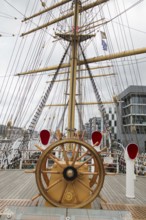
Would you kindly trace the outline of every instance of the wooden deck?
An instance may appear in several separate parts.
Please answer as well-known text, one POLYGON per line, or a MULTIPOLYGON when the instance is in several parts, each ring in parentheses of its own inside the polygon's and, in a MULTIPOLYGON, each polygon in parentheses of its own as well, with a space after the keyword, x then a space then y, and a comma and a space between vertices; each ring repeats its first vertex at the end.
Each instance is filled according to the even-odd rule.
POLYGON ((125 211, 129 211, 131 214, 134 220, 145 220, 146 218, 146 205, 141 205, 125 204, 105 203, 101 203, 101 205, 102 209, 107 210, 113 210, 117 211, 118 209, 118 211, 122 210, 125 211))
POLYGON ((122 175, 123 174, 119 175, 111 176, 106 176, 103 189, 102 189, 101 193, 107 202, 112 203, 130 204, 145 205, 146 205, 146 177, 141 176, 137 176, 135 182, 135 199, 130 199, 126 198, 126 175, 122 175))
MULTIPOLYGON (((92 209, 99 209, 101 208, 107 210, 127 210, 131 212, 134 219, 139 219, 146 220, 146 177, 137 177, 135 183, 135 199, 130 199, 126 198, 125 193, 126 192, 125 185, 126 179, 125 175, 117 175, 113 176, 106 176, 103 188, 101 192, 101 196, 106 202, 106 203, 102 200, 98 198, 93 202, 92 209)), ((14 200, 15 204, 19 203, 23 204, 23 200, 26 206, 32 204, 30 201, 33 196, 38 194, 38 190, 35 181, 35 174, 27 174, 22 170, 0 170, 0 206, 4 207, 4 201, 6 205, 9 199, 12 205, 14 200)), ((43 200, 42 197, 39 201, 39 206, 43 206, 43 200)))

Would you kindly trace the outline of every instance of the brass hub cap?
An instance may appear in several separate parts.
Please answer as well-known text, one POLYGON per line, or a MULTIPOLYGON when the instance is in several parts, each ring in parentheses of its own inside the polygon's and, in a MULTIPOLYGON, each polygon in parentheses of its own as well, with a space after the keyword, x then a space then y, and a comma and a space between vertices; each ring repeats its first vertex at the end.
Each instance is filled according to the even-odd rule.
POLYGON ((65 180, 69 181, 73 181, 77 176, 77 171, 74 167, 70 166, 69 166, 65 168, 63 172, 63 176, 65 180))

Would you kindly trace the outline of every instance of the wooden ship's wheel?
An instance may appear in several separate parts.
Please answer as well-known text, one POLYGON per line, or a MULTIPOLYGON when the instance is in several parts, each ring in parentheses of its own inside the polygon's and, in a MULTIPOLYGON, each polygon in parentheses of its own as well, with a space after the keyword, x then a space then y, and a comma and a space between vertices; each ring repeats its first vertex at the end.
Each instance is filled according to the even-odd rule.
POLYGON ((41 195, 45 198, 47 206, 79 208, 84 207, 88 208, 91 206, 91 202, 98 196, 102 188, 105 174, 103 164, 99 154, 92 146, 85 142, 74 138, 69 138, 62 140, 60 140, 52 144, 43 151, 38 161, 35 172, 36 180, 37 185, 41 195), (54 162, 50 165, 50 161, 54 162))

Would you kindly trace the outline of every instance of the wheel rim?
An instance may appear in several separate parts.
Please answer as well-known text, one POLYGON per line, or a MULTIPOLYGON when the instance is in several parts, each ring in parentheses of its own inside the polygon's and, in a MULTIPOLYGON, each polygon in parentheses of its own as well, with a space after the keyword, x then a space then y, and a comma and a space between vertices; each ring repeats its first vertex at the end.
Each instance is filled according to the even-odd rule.
POLYGON ((36 182, 39 190, 41 194, 45 199, 48 202, 57 207, 71 207, 78 208, 83 207, 87 205, 93 201, 99 194, 102 188, 104 180, 104 170, 102 162, 100 156, 92 146, 85 142, 81 141, 77 139, 71 139, 67 139, 61 140, 54 143, 44 150, 38 161, 35 174, 36 178, 36 182), (83 191, 89 191, 89 192, 85 199, 82 202, 78 197, 78 190, 76 186, 80 186, 83 191), (51 194, 52 190, 57 188, 58 186, 60 191, 61 190, 59 199, 54 198, 51 194), (49 157, 54 161, 54 165, 52 169, 48 170, 47 165, 47 161, 49 157), (62 157, 60 161, 58 156, 52 154, 56 149, 56 148, 60 149, 61 155, 62 157), (54 175, 55 180, 54 180, 53 184, 49 181, 52 175, 54 175), (66 151, 69 145, 72 145, 72 151, 66 151), (70 161, 68 158, 67 152, 71 154, 72 158, 70 161), (93 168, 87 172, 81 170, 86 168, 86 170, 91 167, 93 168), (85 180, 89 179, 89 184, 84 184, 84 178, 85 180), (54 171, 56 165, 59 169, 59 171, 54 171), (94 164, 89 167, 89 161, 94 164), (68 202, 64 202, 64 198, 66 198, 68 202), (72 201, 72 196, 74 196, 74 201, 72 201), (69 192, 68 188, 71 189, 69 192))

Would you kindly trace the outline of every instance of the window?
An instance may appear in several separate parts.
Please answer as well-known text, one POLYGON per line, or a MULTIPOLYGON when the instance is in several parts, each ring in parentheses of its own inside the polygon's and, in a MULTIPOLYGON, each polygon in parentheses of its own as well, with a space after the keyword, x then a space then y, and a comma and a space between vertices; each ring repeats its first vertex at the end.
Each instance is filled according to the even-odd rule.
POLYGON ((131 98, 131 103, 135 103, 135 104, 139 103, 142 104, 146 103, 146 96, 142 95, 133 95, 131 98))
POLYGON ((131 107, 131 113, 136 114, 146 114, 146 106, 144 105, 135 105, 131 107))

